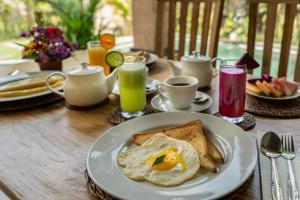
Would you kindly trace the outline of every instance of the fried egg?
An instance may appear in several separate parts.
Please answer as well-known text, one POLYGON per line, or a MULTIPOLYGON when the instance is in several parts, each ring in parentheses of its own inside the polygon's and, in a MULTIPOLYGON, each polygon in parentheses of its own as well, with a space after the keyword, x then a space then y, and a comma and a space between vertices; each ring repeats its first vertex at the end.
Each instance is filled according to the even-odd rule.
POLYGON ((124 174, 131 179, 136 180, 147 180, 155 184, 162 186, 173 186, 178 185, 187 180, 191 179, 197 172, 200 166, 200 162, 198 152, 193 148, 191 144, 185 141, 176 139, 166 136, 163 134, 156 134, 140 146, 132 148, 124 152, 120 152, 117 157, 117 162, 123 169, 124 174))

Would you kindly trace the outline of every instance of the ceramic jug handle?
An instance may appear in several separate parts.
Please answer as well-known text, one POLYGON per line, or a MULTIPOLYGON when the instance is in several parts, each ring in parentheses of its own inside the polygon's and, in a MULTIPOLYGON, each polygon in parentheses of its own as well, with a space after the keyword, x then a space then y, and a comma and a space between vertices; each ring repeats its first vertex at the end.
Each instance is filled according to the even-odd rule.
POLYGON ((63 97, 65 97, 64 93, 56 90, 52 88, 50 84, 49 85, 49 81, 51 77, 56 75, 61 76, 65 79, 66 79, 66 76, 61 72, 55 72, 50 74, 49 74, 46 80, 46 87, 51 91, 54 93, 63 97))
POLYGON ((213 64, 217 61, 222 61, 222 59, 216 57, 212 59, 211 58, 210 64, 213 64))

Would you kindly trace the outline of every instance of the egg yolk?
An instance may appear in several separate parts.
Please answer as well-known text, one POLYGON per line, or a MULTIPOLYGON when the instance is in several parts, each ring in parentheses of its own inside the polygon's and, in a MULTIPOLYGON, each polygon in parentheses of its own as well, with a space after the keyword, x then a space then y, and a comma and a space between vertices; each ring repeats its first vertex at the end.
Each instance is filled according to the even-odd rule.
POLYGON ((177 165, 179 162, 182 166, 182 171, 185 171, 187 167, 186 168, 186 164, 182 156, 182 155, 179 154, 177 149, 173 148, 169 148, 167 149, 162 151, 154 155, 148 157, 145 161, 145 162, 149 164, 153 169, 161 171, 165 171, 171 169, 177 165), (154 164, 155 160, 160 157, 165 155, 163 161, 156 164, 154 164))

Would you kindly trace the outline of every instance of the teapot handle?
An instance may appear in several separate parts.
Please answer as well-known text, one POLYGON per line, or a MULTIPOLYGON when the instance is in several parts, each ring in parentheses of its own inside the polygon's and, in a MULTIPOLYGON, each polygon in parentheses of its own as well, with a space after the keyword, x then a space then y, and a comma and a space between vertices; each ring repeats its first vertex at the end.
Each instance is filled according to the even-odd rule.
POLYGON ((61 72, 55 72, 50 74, 49 74, 46 80, 46 87, 51 91, 56 94, 65 98, 65 97, 64 93, 56 90, 52 88, 50 84, 49 83, 50 78, 53 76, 57 75, 62 76, 65 80, 66 78, 66 76, 61 72))
POLYGON ((211 58, 210 64, 212 64, 217 61, 220 60, 218 61, 223 61, 223 60, 217 57, 216 57, 212 59, 211 58))

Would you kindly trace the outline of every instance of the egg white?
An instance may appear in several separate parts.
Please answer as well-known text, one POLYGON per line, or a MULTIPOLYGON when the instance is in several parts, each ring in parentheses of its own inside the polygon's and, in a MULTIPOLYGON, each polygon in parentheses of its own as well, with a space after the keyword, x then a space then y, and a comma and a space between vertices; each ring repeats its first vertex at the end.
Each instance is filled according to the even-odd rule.
POLYGON ((198 170, 200 166, 200 162, 198 152, 193 148, 191 144, 185 141, 172 138, 159 133, 148 139, 145 143, 140 146, 132 148, 125 152, 121 152, 117 157, 117 162, 123 169, 124 174, 129 178, 135 180, 147 180, 155 184, 162 186, 173 186, 178 185, 185 181, 191 179, 195 175, 198 170), (155 170, 147 163, 145 161, 147 158, 167 149, 168 148, 175 148, 182 157, 186 165, 186 170, 184 171, 182 170, 183 164, 179 163, 174 167, 168 170, 155 170))

